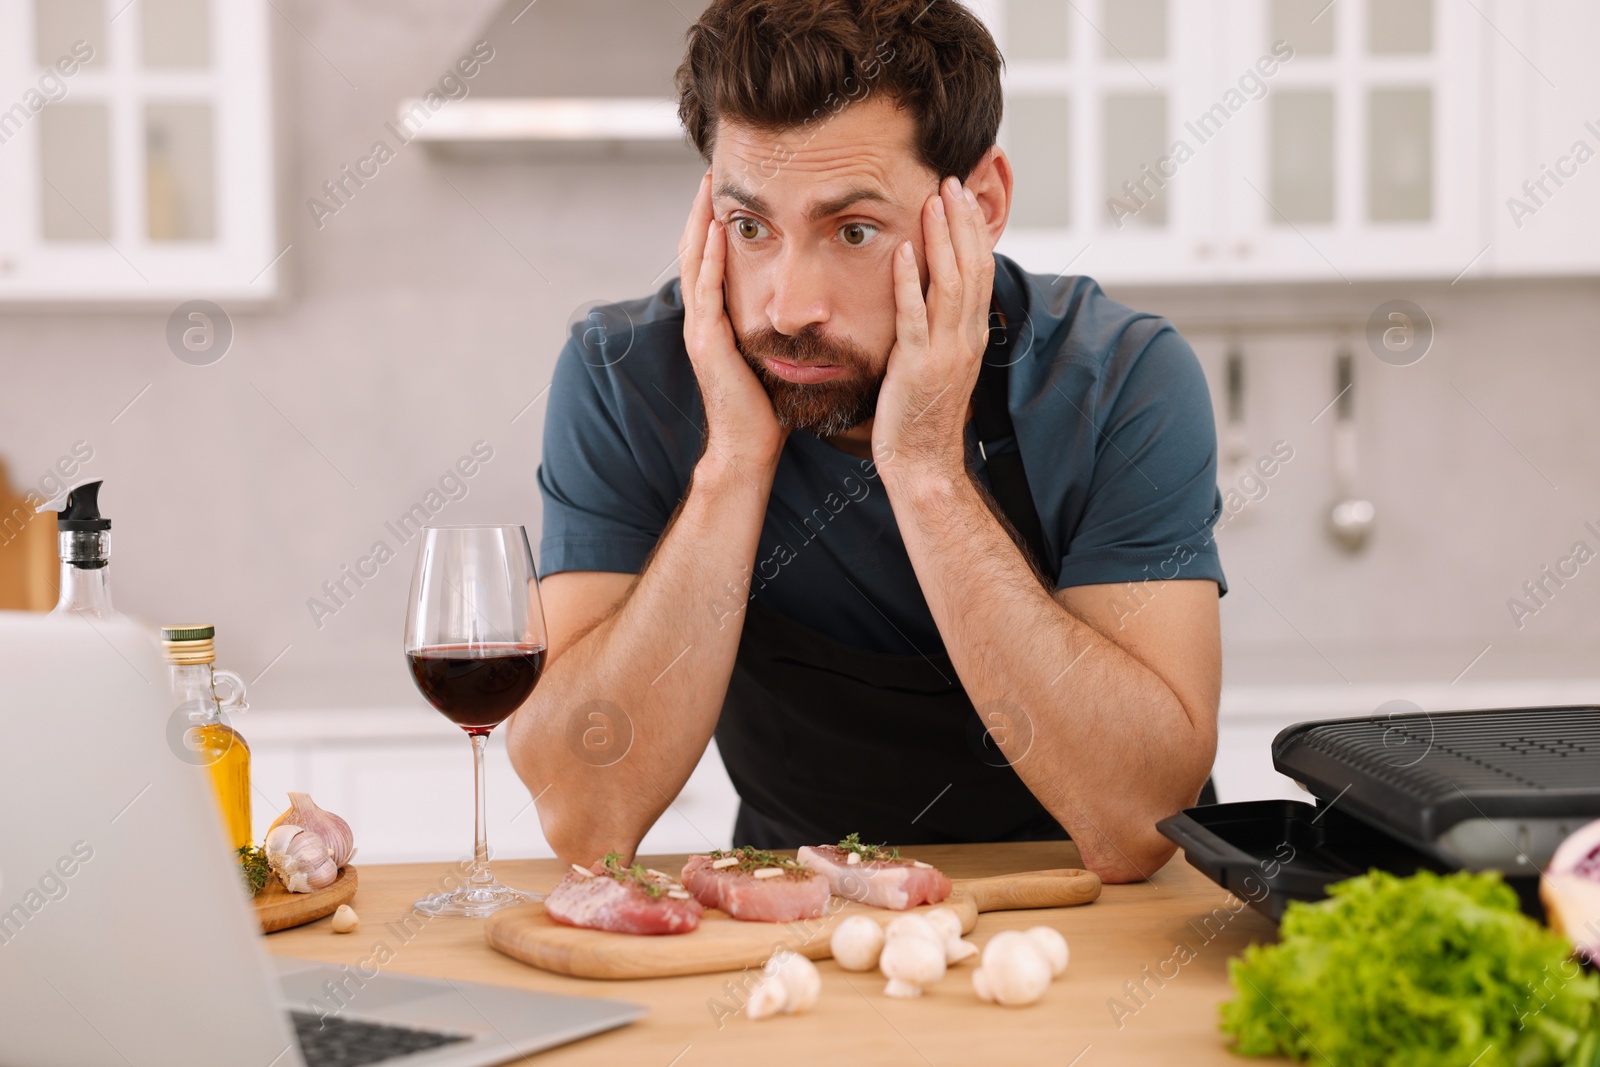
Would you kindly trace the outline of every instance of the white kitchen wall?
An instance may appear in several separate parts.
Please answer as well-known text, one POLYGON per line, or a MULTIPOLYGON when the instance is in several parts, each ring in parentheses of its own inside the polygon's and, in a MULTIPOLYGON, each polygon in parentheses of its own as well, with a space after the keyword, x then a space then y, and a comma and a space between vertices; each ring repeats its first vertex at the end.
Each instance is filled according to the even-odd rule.
MULTIPOLYGON (((494 453, 439 521, 541 521, 534 475, 551 369, 573 311, 592 301, 645 295, 667 275, 700 167, 694 159, 616 162, 442 158, 408 145, 337 214, 317 225, 305 203, 344 165, 367 153, 401 98, 420 94, 473 45, 496 0, 280 1, 275 25, 287 295, 272 307, 228 307, 236 335, 226 358, 205 368, 179 362, 164 340, 169 308, 0 313, 0 451, 16 484, 32 485, 80 439, 94 448, 81 476, 106 479, 101 502, 113 520, 113 580, 118 607, 155 623, 210 621, 218 626, 219 662, 254 680, 244 733, 260 732, 261 779, 279 795, 294 779, 327 797, 371 777, 396 806, 445 812, 446 833, 470 831, 468 749, 441 720, 437 738, 457 767, 406 754, 404 739, 362 756, 362 767, 330 771, 296 739, 355 712, 420 706, 398 650, 413 551, 385 530, 479 440, 494 453), (307 603, 382 538, 399 553, 330 617, 315 619, 307 603)), ((1232 590, 1225 599, 1224 800, 1282 789, 1264 769, 1264 741, 1281 718, 1373 709, 1375 696, 1517 702, 1600 697, 1593 654, 1600 644, 1600 564, 1586 566, 1519 629, 1506 602, 1581 539, 1600 550, 1600 471, 1593 428, 1600 391, 1600 283, 1593 279, 1497 282, 1114 290, 1127 303, 1170 315, 1196 346, 1219 398, 1223 353, 1235 336, 1248 357, 1247 431, 1253 455, 1287 440, 1295 456, 1219 540, 1232 590), (1343 331, 1355 353, 1362 492, 1377 505, 1376 533, 1361 556, 1343 555, 1322 528, 1331 497, 1330 414, 1312 420, 1333 396, 1332 355, 1343 331), (1399 296, 1423 306, 1438 330, 1431 352, 1409 368, 1380 364, 1360 334, 1374 308, 1399 296)), ((591 51, 572 47, 525 76, 557 92, 593 63, 591 51)), ((495 769, 495 817, 509 820, 520 790, 503 761, 495 769)), ((397 829, 368 842, 374 858, 420 857, 397 829)), ((512 855, 541 847, 525 818, 496 835, 512 855)), ((686 848, 720 833, 709 814, 670 842, 686 848)), ((730 822, 725 784, 706 786, 730 822)))

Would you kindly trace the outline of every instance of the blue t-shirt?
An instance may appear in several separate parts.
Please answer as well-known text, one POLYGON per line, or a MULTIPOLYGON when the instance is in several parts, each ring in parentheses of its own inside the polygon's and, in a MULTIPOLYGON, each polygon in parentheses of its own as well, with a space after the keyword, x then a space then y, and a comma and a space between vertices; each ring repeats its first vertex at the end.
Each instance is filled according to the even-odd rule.
MULTIPOLYGON (((1055 279, 1027 272, 997 253, 994 289, 1015 355, 1009 373, 1009 409, 1057 586, 1210 578, 1227 591, 1212 533, 1220 509, 1215 428, 1207 384, 1191 347, 1163 317, 1133 311, 1108 297, 1089 277, 1055 279)), ((539 571, 639 572, 687 487, 701 448, 705 411, 682 337, 683 307, 677 278, 649 297, 607 306, 576 325, 558 360, 551 389, 538 480, 544 507, 539 571)), ((944 647, 904 546, 886 490, 871 460, 848 454, 806 431, 791 432, 779 461, 753 567, 752 593, 767 607, 853 647, 875 652, 926 654, 944 647)), ((970 421, 966 438, 978 480, 989 484, 970 421)))

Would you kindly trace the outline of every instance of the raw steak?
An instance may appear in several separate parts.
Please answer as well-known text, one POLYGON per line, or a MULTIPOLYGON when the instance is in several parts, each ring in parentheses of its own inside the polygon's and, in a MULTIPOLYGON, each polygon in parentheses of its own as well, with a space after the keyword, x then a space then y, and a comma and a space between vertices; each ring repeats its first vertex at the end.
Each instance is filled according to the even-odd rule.
POLYGON ((680 885, 667 876, 638 866, 626 867, 611 855, 595 863, 585 875, 576 865, 548 895, 543 904, 550 918, 567 925, 624 933, 652 935, 686 933, 697 928, 704 908, 680 885))
POLYGON ((921 862, 895 856, 887 851, 857 844, 852 836, 840 845, 805 846, 799 849, 797 858, 800 863, 817 869, 827 877, 833 893, 850 900, 893 910, 904 910, 924 904, 941 902, 951 894, 951 881, 940 870, 921 862), (862 858, 854 865, 848 861, 853 853, 862 858))
POLYGON ((736 919, 752 921, 781 922, 822 916, 830 895, 829 880, 818 871, 801 865, 791 858, 745 848, 691 856, 683 868, 682 879, 684 886, 705 907, 718 908, 736 919), (755 872, 762 869, 781 871, 775 876, 757 877, 755 872))

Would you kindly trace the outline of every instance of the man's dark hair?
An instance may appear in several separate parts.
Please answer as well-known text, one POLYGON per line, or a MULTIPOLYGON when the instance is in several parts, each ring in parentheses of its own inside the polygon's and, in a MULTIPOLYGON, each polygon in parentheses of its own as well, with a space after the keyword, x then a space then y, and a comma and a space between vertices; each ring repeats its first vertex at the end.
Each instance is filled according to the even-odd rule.
POLYGON ((982 22, 956 0, 714 0, 687 33, 687 54, 676 73, 680 117, 698 153, 710 163, 719 119, 771 133, 818 126, 847 105, 882 94, 911 113, 918 159, 937 174, 965 180, 986 151, 995 144, 1002 113, 1001 54, 982 22))

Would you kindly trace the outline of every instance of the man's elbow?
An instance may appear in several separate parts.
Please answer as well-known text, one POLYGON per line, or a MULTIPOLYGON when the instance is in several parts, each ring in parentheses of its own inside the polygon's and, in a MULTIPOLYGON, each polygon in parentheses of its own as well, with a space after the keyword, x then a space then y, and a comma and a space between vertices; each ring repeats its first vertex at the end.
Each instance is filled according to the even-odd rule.
POLYGON ((1146 880, 1169 861, 1176 851, 1176 846, 1159 835, 1152 826, 1148 833, 1140 833, 1121 841, 1102 840, 1094 842, 1080 842, 1079 849, 1086 868, 1096 875, 1106 884, 1126 883, 1146 880))
POLYGON ((625 826, 616 820, 598 818, 592 804, 568 804, 556 795, 559 789, 552 789, 536 801, 541 830, 546 841, 561 861, 587 867, 610 852, 616 852, 631 860, 643 835, 631 826, 625 826))

